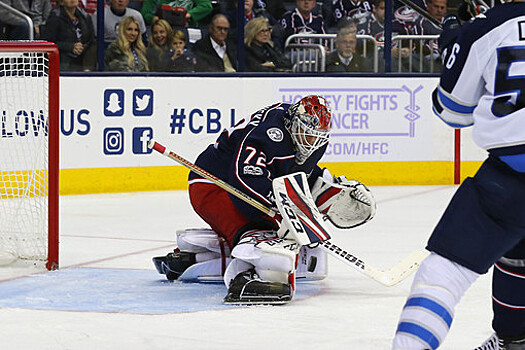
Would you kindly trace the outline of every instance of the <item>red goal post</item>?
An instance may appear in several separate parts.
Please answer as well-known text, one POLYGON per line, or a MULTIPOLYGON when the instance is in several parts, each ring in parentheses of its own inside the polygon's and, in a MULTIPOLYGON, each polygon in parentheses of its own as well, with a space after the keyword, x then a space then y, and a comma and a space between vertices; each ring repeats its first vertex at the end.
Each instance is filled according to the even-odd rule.
POLYGON ((59 265, 59 99, 59 52, 55 43, 31 41, 0 41, 0 209, 0 254, 0 258, 12 255, 16 259, 34 260, 45 262, 45 267, 49 270, 57 269, 59 265), (24 158, 34 158, 37 160, 24 162, 24 158))

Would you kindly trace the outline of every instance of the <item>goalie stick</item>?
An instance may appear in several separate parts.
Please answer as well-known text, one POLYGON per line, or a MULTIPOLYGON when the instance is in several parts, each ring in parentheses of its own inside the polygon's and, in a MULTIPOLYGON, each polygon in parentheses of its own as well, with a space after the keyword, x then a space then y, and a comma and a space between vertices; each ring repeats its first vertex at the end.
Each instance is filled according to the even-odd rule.
MULTIPOLYGON (((426 252, 419 250, 414 251, 390 269, 386 270, 381 270, 371 266, 360 258, 338 246, 330 240, 326 240, 315 243, 321 247, 329 254, 368 277, 385 286, 392 286, 402 281, 418 268, 422 260, 427 256, 426 252)), ((216 185, 272 217, 278 215, 275 211, 262 204, 243 192, 237 189, 203 169, 183 158, 152 139, 148 142, 148 147, 164 155, 216 184, 216 185)))

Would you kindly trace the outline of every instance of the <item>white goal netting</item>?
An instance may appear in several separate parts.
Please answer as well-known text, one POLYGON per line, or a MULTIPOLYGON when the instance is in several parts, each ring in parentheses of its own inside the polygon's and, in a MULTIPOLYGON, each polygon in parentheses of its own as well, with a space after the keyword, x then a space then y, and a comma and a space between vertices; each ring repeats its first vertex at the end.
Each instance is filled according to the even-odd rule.
POLYGON ((49 165, 48 156, 49 146, 48 129, 49 103, 48 54, 43 52, 29 53, 10 53, 0 52, 0 264, 10 263, 12 259, 47 260, 48 252, 48 178, 49 165))

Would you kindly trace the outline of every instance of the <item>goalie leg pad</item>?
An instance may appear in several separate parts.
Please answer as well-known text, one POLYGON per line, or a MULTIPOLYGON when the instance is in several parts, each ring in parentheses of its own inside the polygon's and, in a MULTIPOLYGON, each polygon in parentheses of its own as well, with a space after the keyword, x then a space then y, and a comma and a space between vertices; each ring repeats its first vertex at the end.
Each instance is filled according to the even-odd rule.
POLYGON ((280 238, 275 231, 259 230, 250 230, 243 234, 238 243, 234 248, 231 255, 235 258, 226 270, 224 281, 228 287, 232 279, 241 272, 253 267, 260 278, 264 280, 273 281, 284 283, 288 282, 289 275, 295 271, 295 265, 296 257, 300 247, 298 243, 293 240, 285 238, 280 238), (239 260, 243 263, 238 262, 239 260))
POLYGON ((310 281, 321 280, 327 277, 327 255, 326 251, 319 247, 302 246, 300 250, 297 268, 296 271, 296 280, 310 281))
MULTIPOLYGON (((194 253, 213 252, 221 254, 222 249, 228 250, 227 244, 222 244, 217 234, 212 229, 201 229, 189 228, 191 229, 180 230, 176 232, 177 240, 177 246, 179 250, 194 253)), ((224 254, 229 255, 228 251, 224 254)))
POLYGON ((217 266, 224 272, 229 254, 229 249, 226 243, 211 229, 184 229, 176 232, 178 248, 164 256, 154 257, 153 262, 157 270, 161 274, 165 274, 168 280, 172 281, 177 279, 183 275, 187 269, 196 264, 217 260, 219 263, 200 265, 184 276, 188 280, 198 280, 198 273, 215 271, 217 266))

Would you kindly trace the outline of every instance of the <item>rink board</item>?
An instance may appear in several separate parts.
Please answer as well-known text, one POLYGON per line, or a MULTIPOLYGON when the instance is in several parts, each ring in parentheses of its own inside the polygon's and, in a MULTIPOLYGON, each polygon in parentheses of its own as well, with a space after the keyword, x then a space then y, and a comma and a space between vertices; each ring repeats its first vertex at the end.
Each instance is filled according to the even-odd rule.
MULTIPOLYGON (((75 194, 161 190, 182 190, 187 188, 187 169, 147 148, 148 142, 152 137, 191 162, 226 129, 230 128, 259 109, 277 102, 294 103, 304 95, 319 94, 326 98, 333 111, 332 132, 330 142, 321 163, 338 175, 342 174, 370 185, 413 185, 452 184, 454 177, 454 131, 432 113, 431 94, 439 80, 435 77, 276 77, 270 78, 258 77, 87 76, 67 76, 60 79, 60 150, 60 194, 75 194), (78 98, 78 86, 83 86, 83 98, 78 98)), ((485 156, 472 141, 469 132, 464 131, 461 142, 462 177, 473 173, 485 156)), ((16 139, 25 133, 12 117, 2 128, 16 139)))
MULTIPOLYGON (((0 307, 31 309, 89 312, 111 312, 141 314, 158 314, 179 313, 236 308, 240 306, 222 304, 222 300, 226 294, 226 286, 222 283, 192 283, 170 282, 153 270, 81 268, 70 268, 21 278, 0 283, 0 307)), ((313 283, 298 283, 295 301, 310 297, 320 292, 321 284, 313 283)))

